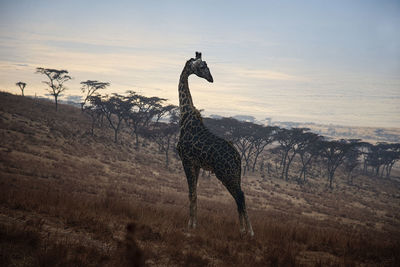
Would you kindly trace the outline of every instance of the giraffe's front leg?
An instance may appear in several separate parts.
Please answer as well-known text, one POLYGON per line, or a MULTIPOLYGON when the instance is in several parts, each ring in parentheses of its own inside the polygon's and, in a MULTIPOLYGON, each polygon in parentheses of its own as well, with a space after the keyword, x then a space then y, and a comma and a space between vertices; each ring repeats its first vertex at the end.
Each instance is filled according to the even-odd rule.
POLYGON ((190 206, 189 211, 190 219, 189 217, 188 227, 191 228, 196 228, 197 222, 197 184, 199 172, 200 167, 195 167, 193 164, 184 162, 183 165, 184 169, 187 179, 189 191, 189 196, 190 206))

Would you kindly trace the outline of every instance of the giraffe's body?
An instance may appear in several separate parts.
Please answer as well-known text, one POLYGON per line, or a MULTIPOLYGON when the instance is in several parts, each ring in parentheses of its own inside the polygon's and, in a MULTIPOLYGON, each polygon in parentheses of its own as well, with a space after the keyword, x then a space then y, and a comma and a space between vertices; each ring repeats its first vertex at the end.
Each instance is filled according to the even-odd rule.
POLYGON ((180 77, 179 86, 180 116, 180 136, 177 148, 187 178, 189 190, 190 212, 189 227, 195 228, 197 221, 196 217, 197 211, 197 194, 196 189, 200 168, 214 172, 217 178, 223 183, 234 198, 238 208, 240 223, 242 232, 246 232, 245 225, 249 234, 254 235, 252 228, 247 215, 244 195, 241 189, 241 160, 239 154, 232 144, 210 132, 204 125, 199 111, 194 107, 191 96, 188 84, 188 75, 195 74, 213 83, 213 79, 205 62, 201 60, 201 54, 196 52, 196 59, 190 59, 186 64, 180 77))

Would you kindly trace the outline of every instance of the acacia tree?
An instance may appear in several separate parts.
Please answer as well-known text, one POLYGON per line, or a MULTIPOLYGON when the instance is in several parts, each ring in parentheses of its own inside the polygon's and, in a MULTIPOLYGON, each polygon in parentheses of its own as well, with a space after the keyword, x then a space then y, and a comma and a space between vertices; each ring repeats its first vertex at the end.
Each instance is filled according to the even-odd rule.
POLYGON ((364 174, 368 174, 368 156, 371 151, 371 148, 373 145, 367 142, 362 142, 359 147, 361 158, 362 156, 363 164, 363 172, 364 174))
POLYGON ((281 155, 281 161, 280 165, 282 169, 281 172, 281 179, 286 178, 284 179, 288 180, 288 175, 290 166, 294 158, 297 154, 299 149, 304 141, 302 137, 305 131, 310 130, 306 128, 294 128, 290 129, 280 128, 276 135, 276 139, 280 145, 281 155))
POLYGON ((109 123, 109 125, 114 131, 114 142, 117 143, 118 141, 118 133, 120 132, 123 120, 131 108, 131 104, 129 101, 125 101, 125 97, 121 95, 117 94, 113 94, 110 98, 108 95, 101 97, 95 97, 91 98, 93 104, 98 108, 99 108, 106 118, 109 123))
POLYGON ((179 123, 179 118, 178 114, 177 107, 176 105, 168 105, 164 106, 160 105, 159 107, 158 104, 154 110, 155 115, 153 119, 155 123, 157 123, 164 117, 169 117, 170 121, 170 123, 175 122, 179 123))
POLYGON ((68 74, 68 70, 59 70, 55 69, 45 68, 38 67, 36 70, 36 73, 43 74, 47 76, 49 80, 50 81, 43 81, 43 83, 47 84, 50 88, 48 90, 50 94, 50 95, 54 96, 56 108, 57 111, 58 109, 58 98, 62 92, 66 90, 64 83, 72 79, 68 74))
POLYGON ((154 126, 146 131, 148 136, 158 144, 159 150, 160 152, 164 153, 165 157, 165 166, 168 170, 169 164, 169 154, 171 147, 173 148, 175 144, 174 140, 175 140, 179 132, 179 120, 177 114, 179 111, 179 107, 170 105, 164 108, 169 111, 163 115, 168 115, 170 119, 169 123, 160 122, 156 122, 154 126))
POLYGON ((89 99, 90 99, 90 97, 94 96, 96 92, 100 89, 104 89, 108 86, 111 85, 107 82, 100 82, 96 80, 89 80, 85 81, 82 81, 80 84, 82 85, 81 89, 82 93, 86 94, 84 99, 82 103, 81 104, 81 108, 82 112, 84 110, 84 106, 89 99))
POLYGON ((400 160, 400 144, 398 143, 394 144, 390 144, 388 147, 388 160, 385 162, 386 166, 386 177, 388 178, 390 177, 392 168, 395 163, 400 160))
POLYGON ((26 86, 26 83, 20 81, 16 83, 17 87, 18 85, 21 91, 23 97, 24 95, 24 90, 26 86))
POLYGON ((370 147, 370 151, 367 156, 367 164, 372 167, 373 173, 377 176, 383 177, 386 170, 386 177, 390 177, 391 172, 392 168, 396 161, 400 160, 400 144, 391 144, 382 142, 377 144, 370 147))
POLYGON ((321 155, 324 159, 326 164, 328 180, 329 182, 329 186, 332 190, 332 184, 334 177, 335 172, 339 166, 343 163, 346 155, 353 147, 357 145, 357 143, 348 141, 343 139, 338 141, 334 140, 335 141, 327 141, 325 140, 321 141, 322 146, 321 147, 321 155))
POLYGON ((280 154, 280 162, 279 166, 281 169, 281 179, 283 179, 285 173, 288 154, 293 145, 292 141, 293 141, 290 137, 290 130, 283 128, 281 128, 277 131, 276 136, 276 140, 279 144, 279 147, 276 148, 274 152, 278 154, 279 152, 280 154))
POLYGON ((164 113, 162 106, 162 102, 167 100, 162 98, 156 97, 147 97, 140 95, 133 91, 128 91, 128 95, 125 100, 130 103, 130 107, 129 112, 126 113, 124 119, 126 123, 131 130, 132 135, 135 137, 136 143, 136 148, 139 149, 139 136, 144 129, 147 128, 154 118, 161 118, 158 114, 164 113))
POLYGON ((104 115, 101 108, 101 105, 96 105, 96 103, 100 103, 101 101, 101 99, 99 95, 93 95, 88 98, 89 103, 92 103, 89 105, 84 107, 84 112, 90 116, 91 120, 91 135, 94 136, 94 129, 97 123, 98 124, 99 123, 101 116, 103 116, 104 115))
POLYGON ((302 137, 303 141, 301 146, 298 149, 298 153, 302 167, 299 176, 299 181, 306 182, 306 178, 307 172, 311 166, 314 160, 319 156, 321 147, 320 144, 321 139, 322 141, 322 137, 317 134, 309 132, 305 132, 307 133, 303 133, 302 137))
POLYGON ((250 163, 251 158, 255 151, 255 146, 253 133, 258 126, 261 127, 250 122, 238 122, 238 126, 234 132, 233 130, 233 141, 237 148, 241 157, 243 164, 244 162, 243 173, 243 177, 246 173, 250 168, 250 163))
POLYGON ((271 144, 274 140, 274 135, 277 129, 277 127, 266 126, 266 127, 262 126, 260 127, 256 127, 256 129, 254 133, 253 134, 254 154, 252 170, 253 173, 255 171, 255 167, 257 163, 259 157, 264 150, 267 145, 271 144))
POLYGON ((384 147, 385 143, 378 143, 378 144, 371 146, 370 151, 367 158, 368 165, 372 167, 372 171, 374 175, 378 176, 380 172, 381 167, 383 164, 384 151, 384 147))
POLYGON ((363 146, 359 139, 355 139, 353 140, 349 140, 349 142, 355 144, 349 150, 346 154, 344 160, 344 170, 347 174, 348 182, 348 184, 353 185, 354 171, 360 164, 360 158, 362 151, 361 153, 360 147, 363 146))
POLYGON ((301 149, 306 145, 307 141, 304 137, 306 133, 306 131, 310 131, 309 130, 308 128, 294 128, 290 130, 289 138, 292 139, 289 143, 293 144, 289 151, 288 155, 288 159, 286 165, 285 175, 285 179, 288 180, 288 177, 289 169, 293 160, 298 153, 300 149, 301 149))

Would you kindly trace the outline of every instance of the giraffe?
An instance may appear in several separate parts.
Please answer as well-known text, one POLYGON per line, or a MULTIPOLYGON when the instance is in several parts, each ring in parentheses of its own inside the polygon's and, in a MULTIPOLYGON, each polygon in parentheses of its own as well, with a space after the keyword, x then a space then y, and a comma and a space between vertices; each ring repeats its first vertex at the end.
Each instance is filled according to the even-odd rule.
POLYGON ((194 107, 188 84, 188 78, 192 73, 212 83, 213 79, 206 62, 202 60, 200 52, 196 52, 196 57, 189 59, 186 63, 180 76, 178 91, 179 91, 180 123, 180 136, 177 146, 177 150, 182 162, 183 168, 188 182, 190 206, 189 211, 190 219, 189 217, 188 228, 196 228, 197 220, 197 185, 200 168, 207 170, 212 171, 227 189, 236 202, 239 215, 240 231, 243 234, 247 232, 250 236, 255 236, 247 214, 244 192, 241 189, 241 162, 240 155, 231 143, 219 137, 212 133, 204 126, 200 112, 194 107))

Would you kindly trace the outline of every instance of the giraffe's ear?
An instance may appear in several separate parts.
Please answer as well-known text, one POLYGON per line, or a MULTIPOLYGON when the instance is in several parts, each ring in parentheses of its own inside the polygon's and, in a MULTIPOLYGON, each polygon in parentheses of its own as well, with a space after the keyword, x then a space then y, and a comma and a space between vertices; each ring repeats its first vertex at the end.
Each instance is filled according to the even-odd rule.
POLYGON ((199 59, 201 59, 201 52, 196 52, 196 60, 199 59))

